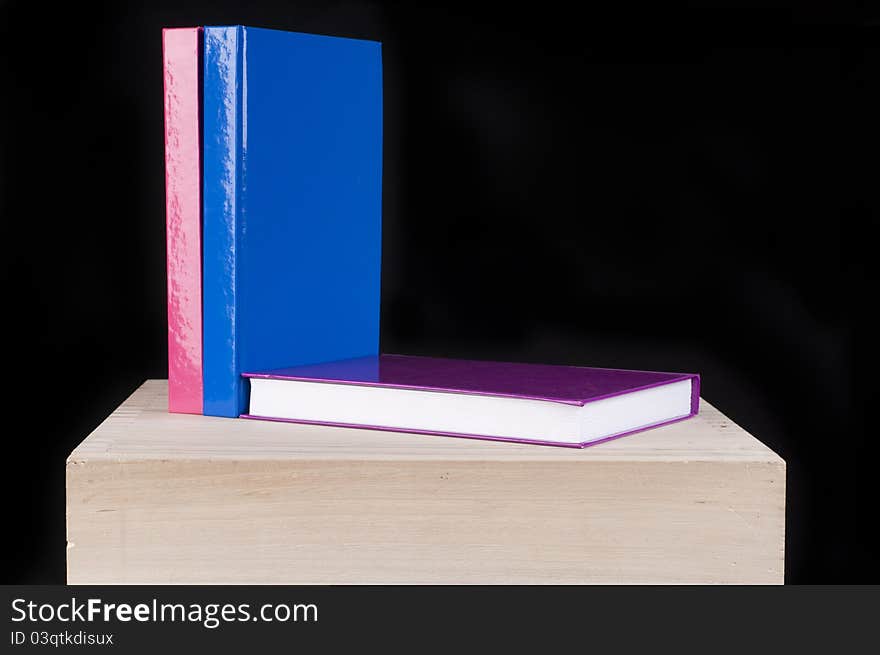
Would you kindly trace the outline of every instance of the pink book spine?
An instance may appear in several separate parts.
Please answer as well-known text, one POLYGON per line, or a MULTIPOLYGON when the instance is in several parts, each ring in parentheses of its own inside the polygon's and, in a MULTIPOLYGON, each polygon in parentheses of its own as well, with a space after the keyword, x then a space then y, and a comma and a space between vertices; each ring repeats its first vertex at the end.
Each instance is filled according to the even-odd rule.
POLYGON ((200 28, 163 29, 166 204, 169 384, 168 407, 169 412, 203 414, 202 345, 201 212, 199 97, 199 50, 200 28))

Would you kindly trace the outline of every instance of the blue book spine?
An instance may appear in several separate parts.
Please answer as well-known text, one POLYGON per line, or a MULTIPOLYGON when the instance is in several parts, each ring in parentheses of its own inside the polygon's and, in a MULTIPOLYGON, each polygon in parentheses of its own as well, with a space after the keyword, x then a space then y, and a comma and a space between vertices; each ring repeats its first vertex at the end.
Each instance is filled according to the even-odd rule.
POLYGON ((310 364, 378 354, 381 247, 382 128, 382 84, 381 45, 375 42, 235 26, 204 28, 203 114, 203 366, 205 415, 236 417, 247 412, 247 381, 240 376, 246 371, 310 364))
POLYGON ((203 117, 203 352, 210 356, 203 355, 204 415, 237 416, 237 409, 245 402, 243 386, 237 381, 238 372, 236 316, 236 266, 241 187, 243 178, 242 122, 244 109, 242 101, 242 52, 239 46, 243 40, 242 27, 205 28, 204 34, 203 117))

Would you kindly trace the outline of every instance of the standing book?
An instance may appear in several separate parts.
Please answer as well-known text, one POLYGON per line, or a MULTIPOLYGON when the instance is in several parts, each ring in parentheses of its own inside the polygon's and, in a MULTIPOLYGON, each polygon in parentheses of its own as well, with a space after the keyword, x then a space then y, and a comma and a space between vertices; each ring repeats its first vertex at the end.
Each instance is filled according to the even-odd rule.
POLYGON ((163 55, 165 144, 167 267, 168 355, 168 407, 170 412, 201 414, 203 409, 202 346, 201 205, 200 156, 200 83, 199 57, 201 37, 199 28, 163 29, 163 55))
POLYGON ((314 365, 244 373, 251 383, 249 418, 563 446, 582 447, 695 416, 699 408, 700 376, 693 374, 443 359, 392 355, 382 355, 314 365))
POLYGON ((382 137, 382 62, 379 42, 235 26, 204 28, 204 153, 203 344, 204 414, 236 417, 247 410, 247 385, 240 376, 243 371, 378 355, 381 240, 382 137))

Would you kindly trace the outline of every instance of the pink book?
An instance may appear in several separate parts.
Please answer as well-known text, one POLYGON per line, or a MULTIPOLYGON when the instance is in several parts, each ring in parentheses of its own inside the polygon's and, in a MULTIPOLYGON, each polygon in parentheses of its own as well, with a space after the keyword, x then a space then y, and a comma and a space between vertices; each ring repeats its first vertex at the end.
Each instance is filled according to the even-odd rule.
POLYGON ((169 378, 168 408, 170 412, 201 414, 203 409, 202 352, 201 228, 199 80, 200 27, 163 29, 167 260, 169 378))

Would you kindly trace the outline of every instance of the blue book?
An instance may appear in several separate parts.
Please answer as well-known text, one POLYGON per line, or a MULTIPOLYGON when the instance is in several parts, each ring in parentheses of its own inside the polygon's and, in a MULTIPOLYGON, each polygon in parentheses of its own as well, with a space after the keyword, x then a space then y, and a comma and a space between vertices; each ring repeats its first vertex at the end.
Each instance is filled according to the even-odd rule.
POLYGON ((381 250, 382 92, 381 43, 237 26, 204 28, 203 123, 203 353, 204 415, 236 417, 247 411, 247 382, 241 372, 324 362, 378 354, 381 250))

